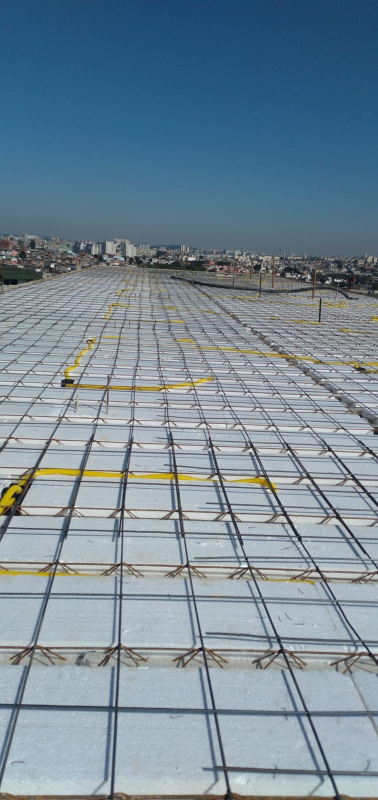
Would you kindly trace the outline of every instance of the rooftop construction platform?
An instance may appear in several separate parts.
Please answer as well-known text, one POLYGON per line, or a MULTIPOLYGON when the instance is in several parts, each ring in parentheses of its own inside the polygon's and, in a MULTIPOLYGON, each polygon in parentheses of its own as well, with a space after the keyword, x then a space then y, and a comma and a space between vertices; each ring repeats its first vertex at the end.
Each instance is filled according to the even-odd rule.
POLYGON ((270 295, 174 280, 168 274, 125 267, 101 267, 10 291, 0 297, 0 591, 0 792, 19 797, 112 798, 120 794, 149 798, 316 797, 378 797, 378 301, 366 296, 349 299, 322 291, 322 322, 318 323, 319 298, 309 293, 270 295))

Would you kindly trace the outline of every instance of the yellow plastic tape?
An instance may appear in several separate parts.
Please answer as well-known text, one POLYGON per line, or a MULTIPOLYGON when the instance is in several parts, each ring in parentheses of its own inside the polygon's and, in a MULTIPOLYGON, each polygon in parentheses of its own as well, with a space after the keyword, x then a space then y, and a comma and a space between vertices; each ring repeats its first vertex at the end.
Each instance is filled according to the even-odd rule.
MULTIPOLYGON (((109 471, 72 469, 68 468, 40 468, 35 471, 32 480, 42 477, 51 476, 80 477, 89 478, 115 479, 122 480, 126 476, 125 472, 119 471, 115 472, 109 471)), ((0 507, 0 515, 4 515, 15 503, 18 495, 22 492, 32 474, 31 472, 19 479, 17 483, 9 487, 4 494, 1 500, 0 507)), ((128 472, 127 479, 162 481, 171 481, 175 480, 175 474, 171 472, 147 473, 140 473, 128 472)), ((270 489, 277 489, 274 484, 261 477, 248 477, 244 478, 223 478, 224 483, 247 484, 249 485, 254 484, 270 489)), ((187 481, 194 482, 219 482, 218 476, 205 477, 198 475, 194 475, 178 473, 176 478, 181 482, 187 481)))
MULTIPOLYGON (((9 570, 2 568, 4 569, 0 569, 0 576, 31 576, 43 578, 53 577, 54 573, 56 577, 79 578, 108 577, 107 575, 90 572, 66 571, 62 570, 62 571, 57 570, 56 573, 52 570, 9 570)), ((315 585, 315 580, 307 579, 302 579, 299 577, 272 578, 265 575, 262 579, 263 580, 271 582, 288 583, 297 583, 315 585)), ((255 574, 258 581, 259 579, 259 574, 255 574)), ((202 564, 201 570, 205 568, 202 564)), ((110 574, 114 576, 114 571, 110 574)), ((112 567, 116 565, 108 565, 112 567)))
MULTIPOLYGON (((237 352, 245 354, 253 354, 262 357, 290 359, 295 359, 300 361, 304 361, 317 364, 330 365, 350 365, 355 366, 357 362, 353 360, 337 361, 332 361, 319 359, 309 356, 303 356, 292 354, 287 354, 275 352, 265 352, 261 350, 245 349, 233 347, 201 346, 196 343, 196 347, 201 350, 210 350, 222 352, 237 352)), ((365 365, 374 366, 378 366, 378 362, 372 361, 364 362, 365 365)))
POLYGON ((345 328, 341 328, 340 327, 339 332, 349 333, 351 334, 370 335, 376 335, 376 332, 370 331, 360 330, 345 328))
POLYGON ((70 384, 69 388, 100 389, 104 390, 107 389, 115 391, 157 391, 172 390, 172 389, 189 387, 213 381, 213 376, 192 381, 182 382, 173 384, 157 385, 149 386, 131 385, 127 386, 123 385, 105 384, 86 384, 84 383, 70 384))
MULTIPOLYGON (((110 304, 108 310, 102 319, 109 319, 113 312, 116 307, 140 310, 140 306, 132 306, 126 303, 115 302, 115 303, 110 304)), ((179 324, 185 324, 183 320, 145 320, 150 321, 154 323, 179 324)))
POLYGON ((286 320, 286 322, 291 323, 300 324, 317 325, 322 324, 318 322, 320 321, 297 320, 286 320))
POLYGON ((65 370, 65 378, 68 379, 70 378, 70 373, 75 370, 80 366, 81 358, 88 352, 93 348, 93 344, 96 342, 96 338, 92 338, 87 340, 88 347, 81 350, 78 355, 73 365, 68 366, 65 370))
POLYGON ((4 514, 4 511, 11 507, 16 501, 17 497, 22 491, 25 481, 23 481, 11 486, 7 489, 2 498, 0 506, 0 515, 4 514))

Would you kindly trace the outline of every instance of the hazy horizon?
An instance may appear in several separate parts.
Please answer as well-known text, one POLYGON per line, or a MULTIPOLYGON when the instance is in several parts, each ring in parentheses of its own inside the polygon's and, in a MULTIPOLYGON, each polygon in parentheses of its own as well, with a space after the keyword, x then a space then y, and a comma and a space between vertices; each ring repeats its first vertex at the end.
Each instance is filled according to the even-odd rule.
POLYGON ((138 239, 133 239, 128 236, 122 236, 118 233, 113 236, 106 235, 98 237, 72 236, 61 235, 55 231, 50 233, 33 230, 21 229, 23 230, 12 230, 2 231, 0 235, 12 235, 21 238, 25 235, 45 238, 56 238, 67 241, 77 241, 100 242, 107 241, 119 238, 129 238, 132 244, 140 245, 146 243, 154 247, 173 244, 179 247, 182 243, 188 245, 192 248, 195 248, 212 251, 218 251, 240 249, 244 251, 249 251, 258 254, 274 254, 278 255, 281 249, 282 255, 287 254, 316 256, 343 257, 347 258, 356 257, 361 257, 368 251, 354 252, 348 253, 332 251, 315 251, 293 248, 285 250, 282 248, 271 249, 273 248, 258 249, 251 247, 241 248, 236 245, 232 246, 227 245, 223 246, 199 244, 198 242, 180 241, 167 237, 164 241, 146 237, 138 239))

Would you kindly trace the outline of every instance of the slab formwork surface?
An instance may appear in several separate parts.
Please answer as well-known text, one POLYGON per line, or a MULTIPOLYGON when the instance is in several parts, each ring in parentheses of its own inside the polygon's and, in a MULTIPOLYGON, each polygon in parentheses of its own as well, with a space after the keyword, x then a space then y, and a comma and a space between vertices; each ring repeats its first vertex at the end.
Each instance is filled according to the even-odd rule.
POLYGON ((0 787, 5 795, 71 797, 128 795, 197 798, 203 796, 378 796, 378 540, 377 397, 375 304, 369 298, 339 303, 323 292, 323 324, 312 326, 317 304, 304 295, 259 298, 214 287, 196 287, 162 274, 107 266, 5 294, 0 299, 1 362, 0 391, 0 579, 0 787))

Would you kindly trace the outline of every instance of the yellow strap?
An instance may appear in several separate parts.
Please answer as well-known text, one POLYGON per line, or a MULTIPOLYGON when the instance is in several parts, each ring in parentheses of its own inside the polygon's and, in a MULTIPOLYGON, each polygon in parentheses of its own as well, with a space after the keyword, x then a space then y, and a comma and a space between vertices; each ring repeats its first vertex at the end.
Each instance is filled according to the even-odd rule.
POLYGON ((20 482, 19 484, 16 484, 9 487, 4 494, 1 500, 0 509, 0 514, 1 516, 4 512, 6 510, 15 504, 17 497, 22 491, 24 482, 20 482))
POLYGON ((160 391, 189 387, 213 381, 213 376, 192 381, 171 384, 148 386, 131 385, 127 386, 122 385, 104 384, 83 384, 85 383, 70 384, 70 388, 99 389, 106 389, 120 391, 130 391, 134 390, 139 391, 160 391))
POLYGON ((317 325, 322 324, 318 322, 320 321, 299 320, 287 320, 288 323, 303 324, 313 325, 317 325))
MULTIPOLYGON (((54 574, 53 570, 46 571, 38 570, 14 570, 0 569, 0 576, 21 576, 21 575, 38 577, 43 578, 47 578, 53 576, 54 574)), ((86 578, 101 577, 105 578, 110 576, 102 574, 90 572, 85 573, 76 571, 68 572, 58 569, 55 573, 56 577, 68 577, 75 578, 79 577, 86 578)), ((294 577, 290 578, 286 577, 280 578, 274 578, 265 576, 261 579, 271 582, 288 583, 288 581, 295 584, 295 582, 314 585, 316 580, 302 579, 299 577, 294 577)), ((258 572, 255 577, 259 579, 258 572)), ((203 564, 200 569, 204 569, 203 564)), ((234 569, 233 565, 230 569, 234 569)), ((114 572, 112 574, 114 577, 114 572)))
MULTIPOLYGON (((40 477, 53 476, 81 477, 88 478, 116 479, 121 480, 125 477, 126 473, 121 471, 114 472, 110 471, 88 470, 81 471, 80 469, 60 468, 40 468, 35 471, 33 475, 33 480, 40 477)), ((0 506, 0 515, 3 515, 9 508, 15 504, 17 497, 22 491, 32 474, 30 472, 13 485, 8 488, 2 498, 0 506)), ((128 479, 160 481, 173 481, 176 475, 172 472, 146 473, 138 473, 128 472, 128 479)), ((274 484, 261 477, 248 477, 244 478, 223 478, 224 483, 247 484, 253 484, 262 486, 269 489, 277 489, 274 484)), ((186 481, 197 482, 219 482, 219 478, 216 476, 207 477, 178 473, 177 478, 180 482, 186 481)))
POLYGON ((68 379, 70 378, 70 373, 75 370, 80 366, 81 359, 85 353, 89 352, 93 348, 93 344, 96 342, 96 338, 92 338, 87 340, 88 347, 81 350, 78 355, 73 365, 68 366, 65 370, 65 378, 68 379))
POLYGON ((377 331, 356 330, 354 329, 344 328, 340 328, 339 331, 341 332, 353 334, 370 335, 377 335, 377 331))

